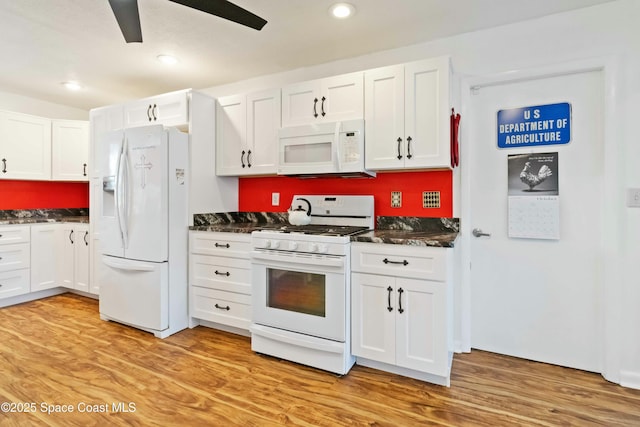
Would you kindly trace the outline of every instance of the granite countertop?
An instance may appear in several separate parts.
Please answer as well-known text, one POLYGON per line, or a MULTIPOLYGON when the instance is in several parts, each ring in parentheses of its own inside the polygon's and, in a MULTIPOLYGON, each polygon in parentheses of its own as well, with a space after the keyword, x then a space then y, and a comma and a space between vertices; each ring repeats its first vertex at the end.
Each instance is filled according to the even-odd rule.
MULTIPOLYGON (((351 237, 351 242, 362 242, 419 246, 446 247, 453 247, 459 232, 459 218, 388 217, 380 216, 376 218, 376 229, 368 232, 351 237)), ((211 213, 194 215, 194 225, 188 228, 194 231, 244 233, 273 228, 278 228, 288 223, 288 213, 256 212, 230 212, 228 213, 211 213)))
POLYGON ((0 210, 0 225, 32 224, 43 223, 74 222, 72 223, 89 223, 89 210, 81 208, 73 208, 69 209, 42 209, 8 210, 0 210))
POLYGON ((362 242, 419 246, 442 247, 454 247, 454 243, 459 233, 459 218, 433 218, 411 217, 387 217, 381 216, 376 218, 376 230, 350 237, 352 242, 362 242))

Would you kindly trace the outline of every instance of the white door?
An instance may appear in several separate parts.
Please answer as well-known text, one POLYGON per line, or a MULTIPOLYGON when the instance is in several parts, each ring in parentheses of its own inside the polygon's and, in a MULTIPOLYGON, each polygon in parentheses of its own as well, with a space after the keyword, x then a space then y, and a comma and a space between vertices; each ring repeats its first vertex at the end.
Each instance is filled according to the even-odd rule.
POLYGON ((70 289, 74 289, 74 269, 75 247, 77 243, 78 237, 73 226, 70 224, 63 224, 60 228, 61 231, 59 245, 60 256, 59 275, 58 281, 59 285, 70 289))
POLYGON ((603 237, 602 212, 604 163, 603 124, 604 93, 603 74, 599 71, 591 71, 493 84, 474 90, 470 96, 467 123, 463 130, 469 148, 466 169, 469 174, 470 228, 478 228, 491 236, 470 237, 471 344, 474 348, 591 371, 600 371, 602 318, 601 309, 603 255, 601 242, 603 237), (508 154, 542 153, 557 152, 560 208, 560 240, 551 240, 508 238, 507 159, 508 154), (543 105, 564 102, 571 103, 571 143, 564 145, 507 149, 497 149, 497 112, 502 109, 543 105))
POLYGON ((244 95, 236 95, 217 99, 216 107, 216 174, 220 176, 227 176, 242 175, 247 165, 248 148, 246 143, 247 113, 246 99, 244 95))
POLYGON ((102 238, 102 254, 124 257, 124 248, 121 221, 122 212, 119 201, 122 194, 120 183, 121 176, 122 152, 124 137, 124 131, 113 131, 104 134, 101 144, 103 148, 104 155, 101 159, 100 176, 102 177, 98 185, 101 185, 99 197, 100 201, 99 206, 92 206, 92 209, 99 208, 99 218, 97 222, 99 233, 102 238))
POLYGON ((254 174, 276 174, 278 158, 278 132, 281 121, 281 97, 279 88, 247 95, 247 131, 246 140, 249 151, 247 155, 247 173, 254 174))
POLYGON ((121 222, 124 236, 124 257, 131 259, 156 262, 168 261, 168 235, 169 231, 168 214, 168 137, 162 125, 156 125, 125 130, 126 154, 123 159, 124 165, 123 201, 121 222))
POLYGON ((51 180, 51 120, 39 117, 9 112, 0 112, 0 178, 23 180, 51 180))
POLYGON ((89 121, 52 120, 52 179, 58 181, 88 181, 89 169, 88 170, 89 154, 89 121))
POLYGON ((364 102, 363 73, 353 73, 351 74, 341 75, 328 78, 321 80, 321 95, 318 106, 319 119, 330 122, 362 119, 364 116, 364 102))

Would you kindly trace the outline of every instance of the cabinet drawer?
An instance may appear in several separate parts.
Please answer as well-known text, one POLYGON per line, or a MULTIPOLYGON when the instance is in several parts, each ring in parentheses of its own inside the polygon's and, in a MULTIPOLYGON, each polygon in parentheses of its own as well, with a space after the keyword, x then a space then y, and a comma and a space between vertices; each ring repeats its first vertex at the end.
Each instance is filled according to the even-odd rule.
POLYGON ((0 246, 0 271, 7 271, 25 268, 30 268, 30 247, 28 243, 20 243, 22 244, 8 245, 4 245, 0 246))
POLYGON ((190 285, 204 287, 251 295, 251 265, 249 260, 203 255, 194 255, 192 254, 190 258, 190 285))
POLYGON ((190 234, 190 252, 198 254, 213 255, 228 257, 242 258, 249 259, 251 248, 251 239, 250 234, 228 233, 196 232, 192 231, 190 234))
POLYGON ((30 226, 5 226, 0 228, 0 245, 10 244, 25 243, 30 241, 30 226))
POLYGON ((191 307, 190 314, 192 317, 222 324, 248 330, 251 320, 251 296, 196 287, 191 287, 191 307))
POLYGON ((30 290, 30 273, 29 269, 21 269, 5 272, 0 272, 0 299, 7 298, 28 293, 30 290))
POLYGON ((352 271, 357 272, 423 279, 435 281, 445 281, 447 276, 449 257, 446 248, 421 247, 411 246, 367 243, 352 243, 351 247, 352 253, 352 271))

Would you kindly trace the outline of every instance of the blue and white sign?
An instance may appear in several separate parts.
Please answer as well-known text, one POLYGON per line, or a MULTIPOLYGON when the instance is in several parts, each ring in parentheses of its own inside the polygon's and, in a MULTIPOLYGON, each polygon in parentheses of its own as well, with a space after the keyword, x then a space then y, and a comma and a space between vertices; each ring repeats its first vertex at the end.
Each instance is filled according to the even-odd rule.
POLYGON ((568 144, 571 139, 571 105, 567 103, 559 103, 537 106, 533 106, 497 111, 497 132, 499 148, 511 148, 535 146, 568 144))

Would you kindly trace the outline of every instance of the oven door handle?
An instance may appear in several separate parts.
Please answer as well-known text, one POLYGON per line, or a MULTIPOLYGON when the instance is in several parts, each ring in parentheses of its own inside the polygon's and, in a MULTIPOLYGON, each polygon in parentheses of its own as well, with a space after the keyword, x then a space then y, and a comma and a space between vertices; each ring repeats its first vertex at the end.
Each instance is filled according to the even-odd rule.
POLYGON ((273 265, 268 263, 277 263, 281 265, 285 264, 290 267, 302 265, 310 266, 315 268, 320 267, 344 268, 344 259, 342 258, 315 257, 311 258, 292 256, 278 256, 277 254, 265 253, 257 251, 251 251, 251 257, 252 261, 259 261, 258 264, 261 264, 271 266, 273 265))
POLYGON ((344 351, 343 343, 336 342, 306 335, 294 333, 288 331, 267 327, 255 323, 250 325, 250 331, 252 335, 257 335, 269 339, 289 344, 300 347, 305 347, 310 349, 332 353, 340 353, 344 351))

